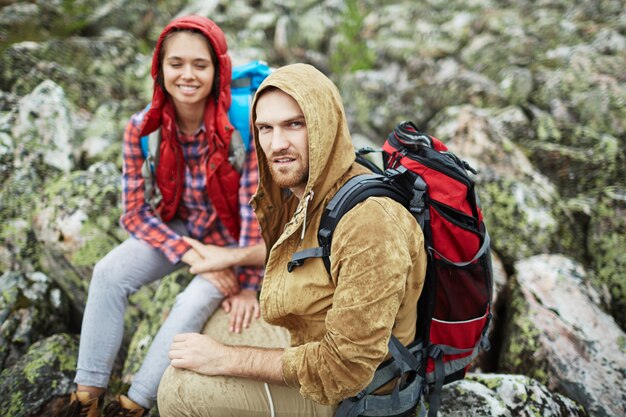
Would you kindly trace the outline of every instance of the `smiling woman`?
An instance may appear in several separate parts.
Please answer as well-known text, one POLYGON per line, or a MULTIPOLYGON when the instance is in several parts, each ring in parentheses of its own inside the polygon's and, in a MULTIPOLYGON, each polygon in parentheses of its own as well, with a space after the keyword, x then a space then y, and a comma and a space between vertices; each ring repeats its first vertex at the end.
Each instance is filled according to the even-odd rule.
POLYGON ((173 103, 176 111, 177 121, 182 130, 187 133, 192 133, 199 127, 204 111, 206 100, 214 89, 215 73, 216 73, 214 53, 208 41, 202 34, 191 31, 176 31, 168 35, 163 42, 161 65, 161 75, 163 82, 163 86, 173 103))
POLYGON ((198 16, 186 16, 174 20, 161 32, 153 56, 151 74, 154 80, 152 101, 148 107, 132 116, 125 130, 123 145, 123 213, 120 221, 131 237, 110 252, 95 266, 83 319, 76 377, 77 390, 72 394, 66 416, 100 415, 99 409, 123 335, 127 297, 142 287, 186 265, 191 266, 195 275, 186 289, 179 294, 165 321, 154 338, 142 365, 136 374, 127 394, 108 404, 104 411, 107 416, 140 416, 155 405, 158 385, 164 371, 169 364, 168 351, 176 334, 200 331, 207 320, 220 305, 229 315, 229 331, 239 333, 259 316, 258 292, 262 278, 265 252, 256 217, 248 203, 258 184, 255 147, 249 147, 241 171, 230 164, 228 152, 233 130, 227 115, 230 104, 231 63, 224 34, 212 20, 198 16), (150 178, 143 176, 144 158, 141 139, 146 136, 158 139, 157 161, 150 178))

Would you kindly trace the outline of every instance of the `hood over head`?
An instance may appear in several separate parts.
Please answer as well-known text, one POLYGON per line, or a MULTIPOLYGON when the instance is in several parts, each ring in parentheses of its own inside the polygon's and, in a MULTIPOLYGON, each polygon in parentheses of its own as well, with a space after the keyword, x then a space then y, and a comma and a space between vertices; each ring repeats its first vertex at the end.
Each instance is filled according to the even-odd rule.
MULTIPOLYGON (((309 175, 304 196, 313 191, 315 196, 311 202, 310 210, 318 206, 328 193, 349 169, 355 159, 355 155, 341 98, 338 90, 331 80, 313 66, 305 64, 294 64, 279 68, 267 77, 259 88, 255 96, 252 107, 253 127, 256 120, 256 106, 259 98, 263 91, 271 87, 276 87, 292 97, 299 105, 304 115, 308 134, 309 162, 309 175)), ((267 160, 260 146, 258 129, 254 127, 254 136, 259 163, 259 194, 265 195, 275 204, 280 204, 282 197, 282 190, 272 180, 267 160)))
POLYGON ((205 17, 191 15, 177 18, 173 20, 164 28, 157 41, 152 60, 151 74, 154 81, 152 102, 149 109, 144 117, 140 135, 146 135, 154 131, 161 126, 164 136, 169 132, 175 132, 175 117, 173 104, 158 79, 162 64, 160 58, 165 38, 170 33, 177 30, 190 30, 199 32, 207 38, 213 50, 216 60, 216 72, 215 76, 218 80, 214 85, 220 92, 212 91, 205 110, 204 122, 207 130, 216 132, 226 147, 230 141, 230 137, 226 132, 232 131, 232 127, 228 121, 227 113, 231 103, 231 94, 230 89, 232 65, 227 52, 227 45, 225 35, 216 23, 205 17), (224 132, 220 132, 218 120, 222 121, 222 126, 229 126, 224 132))

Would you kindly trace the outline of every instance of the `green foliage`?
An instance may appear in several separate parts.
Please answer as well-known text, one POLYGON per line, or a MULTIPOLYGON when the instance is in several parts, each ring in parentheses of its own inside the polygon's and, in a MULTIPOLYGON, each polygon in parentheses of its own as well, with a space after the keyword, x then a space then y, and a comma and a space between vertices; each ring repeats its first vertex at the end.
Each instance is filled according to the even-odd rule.
POLYGON ((373 50, 369 49, 363 34, 364 19, 366 14, 362 2, 358 0, 348 0, 345 5, 345 9, 342 16, 342 20, 339 26, 339 40, 330 58, 330 65, 333 72, 337 74, 349 73, 373 68, 376 58, 373 50))

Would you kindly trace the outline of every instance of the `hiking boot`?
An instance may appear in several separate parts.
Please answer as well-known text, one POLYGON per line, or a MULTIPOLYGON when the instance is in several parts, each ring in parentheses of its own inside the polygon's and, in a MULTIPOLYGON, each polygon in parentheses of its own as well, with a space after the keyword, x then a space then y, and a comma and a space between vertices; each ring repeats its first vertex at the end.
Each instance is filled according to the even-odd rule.
POLYGON ((105 407, 103 413, 103 417, 142 417, 147 410, 137 404, 125 395, 118 395, 117 400, 110 403, 105 407))
POLYGON ((70 403, 63 417, 100 417, 100 410, 99 406, 100 398, 92 398, 88 392, 80 391, 71 392, 70 399, 70 403))

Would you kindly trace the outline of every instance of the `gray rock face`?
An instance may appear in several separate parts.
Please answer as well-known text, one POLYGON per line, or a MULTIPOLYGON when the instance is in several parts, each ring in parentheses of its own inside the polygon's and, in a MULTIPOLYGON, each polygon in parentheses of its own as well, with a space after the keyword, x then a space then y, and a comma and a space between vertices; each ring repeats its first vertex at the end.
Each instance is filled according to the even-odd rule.
MULTIPOLYGON (((64 333, 59 333, 31 345, 26 354, 21 357, 13 366, 3 369, 0 375, 0 408, 4 416, 19 417, 25 417, 34 415, 46 407, 47 403, 58 396, 65 395, 71 388, 76 366, 75 358, 78 351, 78 336, 64 333)), ((51 413, 45 412, 39 415, 51 415, 51 413)))
POLYGON ((22 274, 15 272, 5 272, 0 278, 0 331, 0 370, 9 367, 22 358, 32 344, 48 336, 58 333, 67 331, 66 324, 69 320, 70 308, 67 297, 50 278, 40 272, 22 274))
POLYGON ((547 385, 550 390, 557 390, 564 393, 584 406, 594 416, 614 416, 625 414, 626 388, 623 383, 626 370, 626 359, 624 344, 626 335, 616 324, 613 318, 598 307, 600 297, 587 281, 584 269, 578 264, 560 255, 540 255, 515 263, 516 275, 513 284, 512 308, 505 335, 500 368, 511 372, 531 375, 547 385))
POLYGON ((455 382, 443 388, 442 403, 439 414, 443 417, 459 417, 463 416, 486 417, 523 417, 527 416, 558 417, 585 417, 589 415, 582 407, 566 397, 553 393, 537 381, 521 375, 471 374, 464 380, 455 382))

